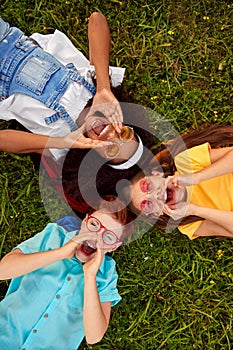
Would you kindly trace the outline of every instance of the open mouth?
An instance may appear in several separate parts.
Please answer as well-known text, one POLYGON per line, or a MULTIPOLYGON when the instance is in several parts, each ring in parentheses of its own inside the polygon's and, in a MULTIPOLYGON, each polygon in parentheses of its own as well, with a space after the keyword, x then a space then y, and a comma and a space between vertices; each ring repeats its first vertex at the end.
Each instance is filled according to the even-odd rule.
POLYGON ((98 137, 103 136, 107 133, 110 128, 110 124, 107 123, 100 120, 96 120, 91 124, 91 128, 90 128, 94 134, 98 137))
POLYGON ((96 246, 96 242, 88 241, 84 241, 80 248, 81 251, 84 255, 89 256, 96 252, 97 250, 95 244, 96 246))
POLYGON ((167 188, 165 192, 165 198, 164 196, 165 202, 166 204, 170 205, 174 204, 176 200, 175 191, 174 189, 168 188, 167 188))

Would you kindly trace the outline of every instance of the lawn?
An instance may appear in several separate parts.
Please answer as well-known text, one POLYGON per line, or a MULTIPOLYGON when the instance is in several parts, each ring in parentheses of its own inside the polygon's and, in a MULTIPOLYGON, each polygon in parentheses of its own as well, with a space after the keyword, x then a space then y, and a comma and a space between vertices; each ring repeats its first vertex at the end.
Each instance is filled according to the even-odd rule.
MULTIPOLYGON (((35 32, 52 33, 56 28, 66 33, 73 42, 84 54, 88 56, 87 33, 87 19, 93 11, 99 11, 106 15, 112 34, 111 64, 126 67, 126 73, 124 86, 138 104, 149 107, 162 115, 180 132, 185 132, 203 124, 207 125, 217 122, 229 122, 233 124, 232 103, 232 40, 233 6, 230 1, 204 0, 170 0, 110 1, 103 0, 91 1, 7 0, 1 2, 0 8, 3 19, 20 28, 28 34, 35 32)), ((94 346, 88 346, 84 340, 79 349, 114 350, 157 350, 161 349, 184 350, 194 349, 207 350, 231 350, 233 346, 233 259, 233 239, 198 239, 191 242, 177 231, 170 232, 163 235, 154 228, 139 239, 113 253, 118 268, 119 278, 119 291, 123 299, 112 311, 110 326, 103 340, 94 346)), ((0 252, 2 256, 11 250, 16 244, 40 231, 50 221, 41 199, 38 174, 34 169, 30 157, 10 154, 0 152, 0 181, 1 211, 0 252)), ((6 282, 0 282, 0 295, 4 295, 6 282)), ((1 129, 9 126, 6 122, 0 122, 1 129)))

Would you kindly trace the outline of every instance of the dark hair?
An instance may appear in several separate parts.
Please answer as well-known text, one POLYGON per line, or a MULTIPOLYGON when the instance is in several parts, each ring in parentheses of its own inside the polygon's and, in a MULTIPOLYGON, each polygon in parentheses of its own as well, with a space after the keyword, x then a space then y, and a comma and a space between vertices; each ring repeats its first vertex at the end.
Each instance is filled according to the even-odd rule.
MULTIPOLYGON (((186 149, 188 149, 202 144, 208 142, 212 148, 226 147, 232 145, 233 145, 233 126, 225 124, 217 124, 209 126, 203 126, 195 130, 182 135, 167 143, 162 145, 163 150, 157 153, 154 158, 150 163, 148 170, 150 174, 152 169, 161 172, 161 167, 165 176, 174 175, 176 168, 174 160, 174 157, 186 149)), ((145 219, 145 220, 150 222, 156 226, 163 229, 175 228, 179 225, 182 225, 204 219, 196 216, 189 216, 184 218, 180 221, 173 220, 172 218, 165 214, 163 214, 156 219, 156 223, 154 224, 156 218, 142 215, 145 219)), ((130 210, 136 215, 140 214, 139 210, 133 206, 132 201, 129 205, 130 210)), ((136 181, 145 176, 144 172, 140 172, 132 181, 136 181)), ((128 201, 128 196, 125 192, 124 196, 128 201)))
POLYGON ((92 150, 76 149, 70 149, 67 154, 64 161, 62 173, 62 182, 63 188, 67 201, 77 214, 86 212, 88 208, 87 204, 92 207, 97 201, 99 196, 103 196, 109 194, 118 195, 116 187, 119 181, 125 179, 129 180, 139 172, 143 168, 148 167, 153 155, 150 151, 150 149, 157 141, 153 135, 147 130, 150 130, 147 112, 143 107, 129 103, 122 103, 121 106, 124 118, 124 123, 130 126, 133 126, 135 132, 141 139, 144 146, 143 154, 139 162, 128 169, 122 170, 112 168, 107 164, 103 164, 103 160, 97 153, 92 150), (97 192, 97 196, 93 194, 97 192))

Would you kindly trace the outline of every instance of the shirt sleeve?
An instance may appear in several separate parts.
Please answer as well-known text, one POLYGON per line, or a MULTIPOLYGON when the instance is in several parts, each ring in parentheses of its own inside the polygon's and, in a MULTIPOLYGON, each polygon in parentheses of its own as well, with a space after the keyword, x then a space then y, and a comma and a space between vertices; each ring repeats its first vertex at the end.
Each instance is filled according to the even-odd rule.
POLYGON ((54 223, 49 223, 45 228, 44 230, 38 233, 32 237, 16 246, 14 249, 20 249, 24 254, 28 254, 38 252, 45 251, 53 249, 60 247, 67 238, 67 234, 66 230, 54 223))
POLYGON ((116 264, 114 260, 110 257, 106 255, 105 255, 104 259, 97 274, 97 286, 100 299, 101 302, 107 302, 111 301, 112 305, 113 306, 117 304, 121 299, 121 298, 118 292, 117 285, 118 275, 116 269, 116 264))
POLYGON ((200 145, 199 145, 186 150, 182 152, 175 157, 175 163, 177 170, 179 174, 185 174, 200 170, 210 165, 211 164, 209 151, 211 148, 209 143, 205 143, 200 145))
POLYGON ((183 234, 187 236, 190 240, 194 240, 195 239, 199 237, 194 235, 196 231, 200 226, 203 221, 204 220, 199 220, 192 223, 187 224, 178 226, 179 231, 183 234))
MULTIPOLYGON (((182 152, 175 157, 175 163, 179 174, 185 174, 195 172, 200 170, 210 165, 211 164, 209 151, 211 148, 209 143, 206 143, 193 147, 182 152)), ((199 220, 188 224, 182 225, 181 224, 178 228, 180 232, 188 236, 189 240, 193 240, 199 236, 195 236, 195 233, 203 221, 204 220, 199 220)), ((191 197, 191 191, 189 195, 191 197)), ((191 200, 192 202, 192 197, 191 200)))

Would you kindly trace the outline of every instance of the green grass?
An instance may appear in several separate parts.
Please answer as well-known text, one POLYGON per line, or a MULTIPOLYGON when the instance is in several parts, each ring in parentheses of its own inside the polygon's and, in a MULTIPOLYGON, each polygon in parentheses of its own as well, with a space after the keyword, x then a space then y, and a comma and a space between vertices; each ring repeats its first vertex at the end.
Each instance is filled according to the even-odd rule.
MULTIPOLYGON (((56 28, 66 33, 77 47, 88 56, 87 33, 87 20, 92 11, 99 11, 105 14, 108 20, 112 35, 111 64, 126 67, 125 87, 132 95, 137 103, 155 109, 174 125, 180 133, 195 128, 202 123, 211 124, 217 122, 233 122, 232 107, 232 37, 233 7, 230 1, 204 0, 194 0, 94 1, 85 0, 77 1, 32 1, 6 0, 1 7, 1 16, 12 24, 18 26, 28 34, 33 32, 50 33, 56 28)), ((182 349, 232 350, 233 346, 233 303, 232 299, 233 287, 233 241, 229 239, 200 239, 191 242, 176 231, 162 237, 155 229, 129 245, 122 248, 113 254, 117 262, 119 277, 119 290, 123 299, 112 311, 111 323, 103 341, 91 347, 82 342, 81 349, 135 350, 182 349)), ((2 256, 9 251, 18 243, 41 230, 49 220, 40 197, 38 175, 33 169, 32 163, 29 157, 0 153, 1 239, 0 252, 2 256)), ((0 127, 5 128, 7 123, 1 122, 0 127)), ((6 284, 1 282, 0 288, 6 284)))

